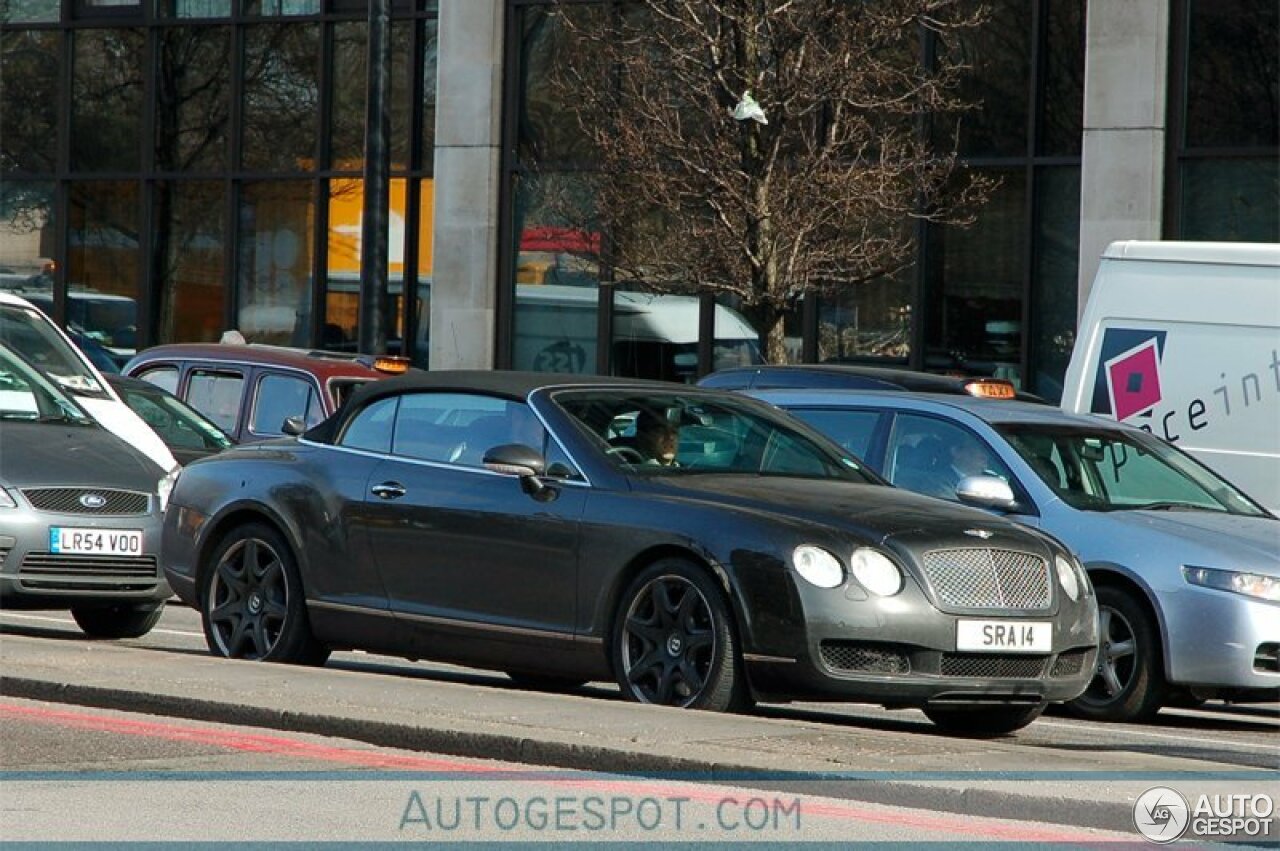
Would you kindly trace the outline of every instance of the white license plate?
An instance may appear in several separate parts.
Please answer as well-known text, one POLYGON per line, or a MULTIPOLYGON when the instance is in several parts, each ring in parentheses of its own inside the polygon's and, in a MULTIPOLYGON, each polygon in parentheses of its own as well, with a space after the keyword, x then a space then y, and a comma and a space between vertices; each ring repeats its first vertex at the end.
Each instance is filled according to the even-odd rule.
POLYGON ((957 651, 1048 653, 1052 651, 1052 624, 1047 622, 1034 622, 999 620, 961 620, 957 623, 956 646, 957 651))
POLYGON ((50 552, 61 554, 141 555, 143 551, 143 530, 116 530, 63 527, 50 527, 50 552))

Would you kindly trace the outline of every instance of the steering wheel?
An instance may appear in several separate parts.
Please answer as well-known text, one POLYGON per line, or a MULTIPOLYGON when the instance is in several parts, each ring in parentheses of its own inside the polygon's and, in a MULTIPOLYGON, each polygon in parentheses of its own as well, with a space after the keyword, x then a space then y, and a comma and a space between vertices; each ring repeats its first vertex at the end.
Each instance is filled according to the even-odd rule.
POLYGON ((617 458, 625 463, 634 464, 645 464, 648 459, 641 453, 633 447, 625 446, 613 446, 606 449, 606 454, 617 458))

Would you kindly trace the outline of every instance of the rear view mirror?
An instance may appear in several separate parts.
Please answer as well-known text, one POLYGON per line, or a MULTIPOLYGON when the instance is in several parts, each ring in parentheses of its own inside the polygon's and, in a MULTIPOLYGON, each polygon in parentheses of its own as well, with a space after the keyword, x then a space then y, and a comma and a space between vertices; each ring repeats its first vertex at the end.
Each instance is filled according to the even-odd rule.
POLYGON ((962 502, 977 507, 989 509, 1012 510, 1016 505, 1016 500, 1011 486, 1001 478, 990 476, 970 476, 961 480, 956 489, 956 496, 962 502))
POLYGON ((546 461, 540 452, 524 444, 505 444, 491 448, 485 452, 482 463, 486 469, 496 473, 519 477, 521 488, 524 492, 539 501, 548 501, 556 498, 557 490, 543 482, 540 478, 546 473, 546 461))
POLYGON ((300 416, 291 416, 284 420, 281 427, 281 432, 286 435, 293 436, 300 436, 307 430, 305 420, 300 416))
POLYGON ((505 444, 491 448, 485 452, 482 462, 485 468, 493 472, 527 478, 544 475, 546 465, 545 459, 537 450, 522 444, 505 444))

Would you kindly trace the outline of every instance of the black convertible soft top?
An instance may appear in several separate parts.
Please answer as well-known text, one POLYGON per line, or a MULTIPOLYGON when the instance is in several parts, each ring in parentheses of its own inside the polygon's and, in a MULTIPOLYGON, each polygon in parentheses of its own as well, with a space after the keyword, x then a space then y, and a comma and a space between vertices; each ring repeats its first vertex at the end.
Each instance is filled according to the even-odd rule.
POLYGON ((609 386, 691 391, 699 389, 689 385, 667 382, 609 376, 502 370, 425 370, 413 369, 400 376, 366 383, 357 388, 345 404, 330 417, 302 435, 313 442, 331 443, 351 410, 359 409, 381 398, 415 390, 442 390, 491 395, 522 402, 535 390, 548 387, 602 387, 609 386))

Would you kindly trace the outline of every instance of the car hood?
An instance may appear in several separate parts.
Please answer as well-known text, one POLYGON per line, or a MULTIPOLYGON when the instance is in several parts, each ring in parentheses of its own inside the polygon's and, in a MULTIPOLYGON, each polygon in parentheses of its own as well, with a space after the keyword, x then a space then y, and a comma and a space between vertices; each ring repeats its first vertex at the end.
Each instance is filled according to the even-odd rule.
POLYGON ((164 471, 144 454, 101 427, 5 421, 0 439, 0 482, 12 487, 61 486, 111 487, 153 493, 164 471))
POLYGON ((1139 511, 1112 511, 1104 516, 1116 527, 1116 534, 1168 552, 1176 552, 1180 563, 1204 567, 1246 569, 1271 575, 1280 575, 1280 520, 1264 517, 1251 517, 1214 512, 1190 511, 1139 511))
POLYGON ((814 522, 855 532, 868 541, 879 542, 894 537, 953 539, 962 536, 965 530, 1003 531, 1018 536, 1030 537, 1024 528, 986 512, 884 485, 860 484, 841 481, 764 476, 697 474, 655 477, 638 480, 634 487, 677 498, 716 502, 805 522, 814 522))

